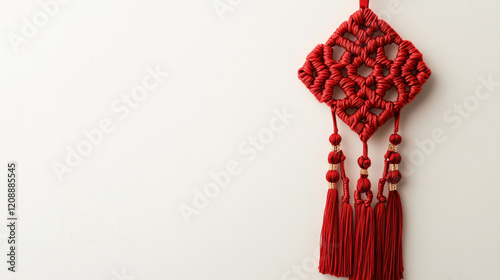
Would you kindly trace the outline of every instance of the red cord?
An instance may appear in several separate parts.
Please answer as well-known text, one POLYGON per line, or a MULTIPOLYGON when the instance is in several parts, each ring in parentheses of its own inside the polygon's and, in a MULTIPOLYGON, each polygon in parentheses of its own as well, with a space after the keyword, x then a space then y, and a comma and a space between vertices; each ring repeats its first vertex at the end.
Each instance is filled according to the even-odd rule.
POLYGON ((369 0, 360 0, 360 9, 364 9, 368 8, 369 4, 369 0))
POLYGON ((332 115, 333 123, 334 133, 338 133, 338 129, 336 119, 336 117, 335 112, 333 107, 331 110, 332 111, 332 115))
POLYGON ((400 111, 396 111, 395 114, 395 125, 394 134, 397 134, 399 130, 399 123, 400 115, 400 111))

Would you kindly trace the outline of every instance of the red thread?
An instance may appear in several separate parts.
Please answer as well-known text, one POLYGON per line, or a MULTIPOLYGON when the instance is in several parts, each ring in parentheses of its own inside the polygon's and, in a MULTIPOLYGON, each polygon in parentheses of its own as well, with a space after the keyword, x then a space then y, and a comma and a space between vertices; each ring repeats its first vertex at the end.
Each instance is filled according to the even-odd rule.
MULTIPOLYGON (((349 202, 349 196, 344 195, 343 200, 341 207, 340 213, 339 238, 339 258, 336 259, 335 268, 335 275, 339 277, 347 277, 352 274, 353 252, 353 210, 351 205, 349 202)), ((349 188, 345 186, 349 183, 347 179, 347 183, 344 183, 344 192, 349 188)))
POLYGON ((355 131, 363 142, 367 141, 374 133, 380 127, 389 119, 394 116, 421 91, 422 86, 430 76, 431 72, 424 62, 421 54, 410 41, 403 40, 386 22, 380 19, 368 7, 368 1, 360 1, 366 3, 366 8, 359 10, 338 28, 326 43, 318 45, 307 57, 305 64, 298 71, 299 78, 320 102, 324 102, 331 107, 335 114, 355 131), (384 47, 392 44, 398 45, 398 52, 393 60, 387 58, 384 47), (392 87, 396 88, 398 97, 396 101, 389 101, 384 99, 385 95, 392 87), (364 64, 373 70, 367 77, 360 76, 356 70, 364 64), (346 97, 340 98, 333 93, 335 88, 339 88, 345 93, 346 97), (346 50, 338 60, 334 60, 334 54, 340 51, 340 47, 346 50), (354 35, 357 40, 353 41, 343 36, 349 34, 354 35), (375 108, 383 111, 378 115, 370 111, 375 108), (384 76, 384 69, 388 69, 388 74, 384 76), (348 113, 352 109, 354 113, 348 113))
POLYGON ((325 274, 333 274, 334 257, 335 259, 337 254, 336 254, 338 239, 338 193, 337 189, 333 188, 328 190, 326 205, 324 213, 323 226, 322 225, 320 248, 320 254, 319 269, 320 273, 325 274))
MULTIPOLYGON (((375 265, 374 279, 384 279, 383 274, 385 269, 384 262, 384 254, 388 245, 387 244, 386 235, 387 215, 387 211, 385 203, 387 199, 384 195, 384 188, 386 181, 386 177, 389 171, 389 164, 395 163, 398 159, 393 152, 388 150, 384 157, 384 164, 383 175, 379 181, 377 197, 379 201, 375 208, 375 221, 376 225, 375 238, 375 265)), ((396 134, 391 135, 391 140, 393 137, 393 135, 398 135, 396 134)), ((398 132, 396 128, 395 133, 398 132)), ((401 158, 399 158, 399 163, 401 158)))
POLYGON ((403 218, 401 202, 399 194, 397 190, 391 192, 390 190, 387 208, 387 222, 385 239, 387 244, 386 249, 384 252, 384 271, 382 279, 393 280, 398 280, 403 278, 403 272, 402 239, 402 234, 403 218))
MULTIPOLYGON (((374 235, 375 231, 374 212, 372 207, 364 204, 356 204, 355 225, 354 264, 353 270, 349 280, 362 280, 373 279, 374 267, 374 235)), ((359 192, 357 190, 355 196, 357 196, 359 192)), ((368 197, 371 193, 370 191, 367 193, 368 197)))
MULTIPOLYGON (((399 125, 400 115, 400 111, 397 111, 395 114, 395 125, 394 134, 397 134, 399 130, 399 125)), ((429 73, 430 75, 430 72, 429 73)))
MULTIPOLYGON (((384 202, 380 199, 375 208, 375 240, 374 263, 375 270, 373 279, 383 279, 384 261, 385 238, 386 218, 386 207, 384 202)), ((385 202, 385 197, 383 197, 383 198, 385 202)))
MULTIPOLYGON (((339 138, 338 139, 336 144, 335 145, 338 145, 340 144, 341 138, 339 134, 338 133, 338 129, 337 125, 335 112, 332 107, 331 113, 332 111, 333 126, 334 132, 335 133, 331 135, 338 135, 339 138)), ((331 141, 333 140, 330 140, 332 143, 333 146, 335 144, 331 141)))

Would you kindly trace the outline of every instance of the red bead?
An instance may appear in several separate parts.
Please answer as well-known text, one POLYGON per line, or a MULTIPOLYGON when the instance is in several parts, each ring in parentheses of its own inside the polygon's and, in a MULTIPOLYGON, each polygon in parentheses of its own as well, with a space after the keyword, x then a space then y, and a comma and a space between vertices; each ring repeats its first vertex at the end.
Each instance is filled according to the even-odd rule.
POLYGON ((391 135, 389 141, 390 139, 390 142, 394 145, 398 145, 402 142, 402 138, 398 133, 397 135, 396 133, 391 135))
POLYGON ((341 155, 339 153, 335 152, 330 152, 328 158, 328 162, 331 164, 337 164, 341 162, 341 155))
POLYGON ((342 140, 341 136, 337 133, 333 133, 333 135, 332 133, 329 139, 330 143, 335 146, 340 144, 341 140, 342 140))
POLYGON ((371 183, 369 179, 367 178, 361 177, 363 178, 358 179, 357 186, 357 190, 363 193, 369 191, 371 187, 371 183))
POLYGON ((396 170, 397 171, 392 171, 388 172, 388 173, 386 177, 387 182, 393 184, 397 184, 402 179, 402 175, 401 175, 400 171, 396 170))
POLYGON ((358 165, 361 167, 359 168, 368 169, 371 165, 371 160, 367 157, 362 156, 358 158, 358 165))
POLYGON ((392 152, 389 157, 388 159, 388 163, 393 164, 397 164, 401 163, 402 158, 400 154, 396 152, 392 152))
POLYGON ((329 170, 326 175, 326 180, 331 183, 337 183, 339 181, 340 177, 339 172, 336 170, 329 170))

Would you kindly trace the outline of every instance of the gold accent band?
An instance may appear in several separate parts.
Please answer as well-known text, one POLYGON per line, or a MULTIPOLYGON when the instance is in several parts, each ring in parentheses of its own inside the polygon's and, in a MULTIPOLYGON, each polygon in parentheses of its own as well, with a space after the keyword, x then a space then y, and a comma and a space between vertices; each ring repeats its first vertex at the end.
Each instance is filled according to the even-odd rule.
POLYGON ((340 145, 332 145, 332 147, 331 151, 334 152, 340 152, 340 145))
POLYGON ((363 169, 363 167, 360 171, 360 174, 364 175, 368 175, 368 170, 367 169, 363 169))
POLYGON ((389 191, 393 191, 397 190, 397 184, 393 184, 389 183, 388 185, 389 191))
POLYGON ((388 150, 392 152, 396 152, 397 150, 397 145, 389 144, 388 150))
POLYGON ((399 164, 389 164, 389 171, 397 171, 399 168, 399 164))

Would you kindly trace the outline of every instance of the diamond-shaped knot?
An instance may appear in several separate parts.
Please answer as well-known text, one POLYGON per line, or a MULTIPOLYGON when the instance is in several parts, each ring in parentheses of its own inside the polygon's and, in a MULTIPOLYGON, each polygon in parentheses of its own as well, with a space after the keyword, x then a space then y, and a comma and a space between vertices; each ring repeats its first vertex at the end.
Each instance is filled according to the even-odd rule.
POLYGON ((320 102, 324 102, 332 108, 338 117, 351 127, 360 137, 362 141, 367 141, 375 132, 382 125, 404 106, 415 98, 430 75, 431 71, 424 62, 421 54, 410 41, 403 40, 386 22, 378 18, 376 14, 369 9, 362 9, 351 15, 348 21, 342 23, 325 44, 318 45, 307 57, 305 64, 298 71, 299 78, 320 102), (397 53, 392 58, 388 50, 392 46, 397 47, 397 53), (397 97, 391 100, 389 96, 392 89, 396 92, 397 97), (345 96, 339 96, 338 89, 344 92, 345 96))

